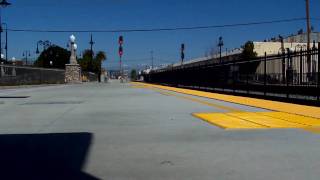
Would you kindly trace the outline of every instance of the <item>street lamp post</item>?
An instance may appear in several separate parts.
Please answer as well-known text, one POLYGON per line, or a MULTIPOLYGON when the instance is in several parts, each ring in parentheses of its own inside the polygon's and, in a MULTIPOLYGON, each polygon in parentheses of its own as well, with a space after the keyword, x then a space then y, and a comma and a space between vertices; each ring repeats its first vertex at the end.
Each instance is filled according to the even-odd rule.
POLYGON ((220 64, 222 61, 222 48, 224 45, 223 38, 221 37, 219 37, 219 43, 218 43, 220 55, 220 64))
POLYGON ((43 50, 45 50, 53 44, 51 42, 47 40, 45 41, 39 40, 37 43, 36 55, 37 53, 38 55, 40 53, 39 49, 39 45, 43 46, 43 50))
POLYGON ((25 51, 23 52, 23 56, 25 59, 25 64, 27 67, 28 63, 28 57, 31 57, 31 52, 29 51, 25 51))
POLYGON ((8 63, 8 28, 6 23, 3 23, 1 24, 6 26, 5 31, 6 29, 6 35, 5 33, 6 38, 5 49, 6 53, 5 60, 6 58, 6 63, 8 63))
MULTIPOLYGON (((0 9, 0 54, 2 54, 2 37, 1 39, 3 30, 2 26, 1 11, 0 9)), ((2 8, 6 8, 8 6, 12 4, 6 1, 8 0, 2 0, 0 3, 0 7, 2 8)), ((7 58, 6 56, 6 60, 7 62, 7 58)))
POLYGON ((77 44, 75 43, 76 37, 73 35, 70 36, 70 41, 71 53, 70 64, 77 64, 76 56, 77 44))

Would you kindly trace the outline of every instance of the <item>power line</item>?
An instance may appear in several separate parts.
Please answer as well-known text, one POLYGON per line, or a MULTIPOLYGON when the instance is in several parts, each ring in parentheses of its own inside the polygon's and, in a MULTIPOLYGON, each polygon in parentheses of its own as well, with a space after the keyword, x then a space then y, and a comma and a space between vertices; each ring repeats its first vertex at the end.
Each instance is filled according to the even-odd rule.
MULTIPOLYGON (((162 28, 138 29, 128 29, 108 30, 55 30, 35 29, 15 29, 9 28, 6 30, 13 32, 30 32, 39 33, 43 32, 52 33, 104 33, 119 33, 140 32, 151 32, 170 31, 191 30, 212 29, 218 28, 235 27, 245 26, 260 25, 268 24, 285 23, 291 22, 302 21, 306 19, 307 18, 293 18, 291 19, 284 19, 280 20, 264 21, 257 22, 241 23, 232 24, 216 25, 203 26, 183 27, 162 28)), ((314 18, 312 19, 316 20, 318 19, 314 18)))

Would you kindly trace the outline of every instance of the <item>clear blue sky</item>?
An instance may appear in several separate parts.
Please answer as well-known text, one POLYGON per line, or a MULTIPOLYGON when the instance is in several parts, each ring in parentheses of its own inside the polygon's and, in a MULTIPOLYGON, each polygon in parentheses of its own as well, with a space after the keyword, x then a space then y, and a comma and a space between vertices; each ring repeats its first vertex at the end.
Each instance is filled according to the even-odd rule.
MULTIPOLYGON (((9 28, 26 29, 45 29, 62 30, 115 29, 158 28, 189 26, 199 26, 228 24, 305 17, 305 0, 178 0, 59 0, 7 0, 14 5, 2 10, 2 20, 8 24, 9 28)), ((124 64, 134 67, 145 64, 150 64, 150 51, 154 50, 155 64, 170 63, 178 61, 179 57, 179 47, 181 43, 186 43, 186 59, 204 56, 206 50, 215 45, 219 36, 223 36, 226 48, 238 47, 248 40, 263 40, 280 34, 287 35, 294 33, 301 28, 305 28, 305 21, 287 23, 231 28, 227 28, 170 32, 147 32, 121 33, 125 39, 125 49, 124 64)), ((23 50, 31 50, 35 58, 36 41, 41 40, 49 40, 58 45, 65 47, 70 33, 35 33, 9 32, 9 57, 21 58, 23 50)), ((108 59, 105 65, 108 69, 118 67, 118 60, 117 51, 118 47, 117 40, 119 33, 94 33, 95 50, 107 51, 108 59)), ((75 33, 80 51, 89 47, 89 41, 90 33, 75 33)), ((311 17, 320 19, 320 0, 311 0, 311 17)), ((320 28, 320 21, 314 21, 313 25, 318 32, 320 28)))

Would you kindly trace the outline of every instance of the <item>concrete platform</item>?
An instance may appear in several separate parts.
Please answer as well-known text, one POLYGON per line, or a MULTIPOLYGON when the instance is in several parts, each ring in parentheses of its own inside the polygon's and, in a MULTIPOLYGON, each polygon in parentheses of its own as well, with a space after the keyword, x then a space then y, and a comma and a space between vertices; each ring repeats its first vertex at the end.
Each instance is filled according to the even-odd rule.
MULTIPOLYGON (((108 84, 96 84, 68 85, 0 91, 0 96, 28 96, 29 98, 9 98, 0 99, 0 154, 5 160, 1 162, 0 168, 9 170, 14 167, 17 175, 27 173, 22 169, 10 165, 16 163, 26 163, 35 168, 24 167, 36 177, 50 179, 51 175, 41 174, 37 168, 60 176, 60 180, 72 177, 82 177, 77 179, 148 180, 176 179, 191 180, 210 180, 214 179, 223 180, 299 180, 303 179, 318 180, 320 175, 319 169, 320 163, 320 135, 299 129, 283 129, 225 130, 194 117, 192 113, 227 113, 232 109, 248 112, 268 113, 270 110, 173 92, 156 91, 152 89, 137 87, 133 88, 131 84, 122 84, 116 81, 108 84), (8 145, 13 148, 9 149, 1 144, 8 145), (65 175, 72 172, 73 176, 65 175)), ((6 176, 16 176, 7 172, 6 176)))

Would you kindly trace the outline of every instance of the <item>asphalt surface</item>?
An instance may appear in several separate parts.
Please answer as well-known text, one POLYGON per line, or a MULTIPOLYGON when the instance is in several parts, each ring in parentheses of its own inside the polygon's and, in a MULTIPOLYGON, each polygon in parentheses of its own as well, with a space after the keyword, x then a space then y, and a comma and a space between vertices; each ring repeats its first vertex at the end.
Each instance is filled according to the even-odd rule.
MULTIPOLYGON (((116 81, 106 84, 96 84, 68 85, 0 90, 0 156, 7 157, 5 162, 1 162, 0 168, 10 169, 14 172, 24 172, 23 167, 27 168, 29 173, 38 173, 36 168, 42 168, 41 170, 66 177, 64 170, 59 166, 86 174, 76 176, 88 179, 137 180, 158 180, 163 179, 174 180, 178 179, 185 180, 297 180, 305 179, 319 180, 320 170, 320 135, 295 129, 257 130, 224 130, 214 126, 192 116, 191 113, 210 112, 223 112, 227 110, 206 105, 200 101, 252 112, 267 110, 196 97, 199 102, 178 96, 187 96, 175 93, 177 96, 152 89, 134 88, 129 84, 121 84, 116 81), (22 163, 26 166, 11 166, 12 163, 22 163), (1 144, 8 144, 12 149, 1 146, 1 144)), ((44 172, 41 177, 45 176, 44 172)))

